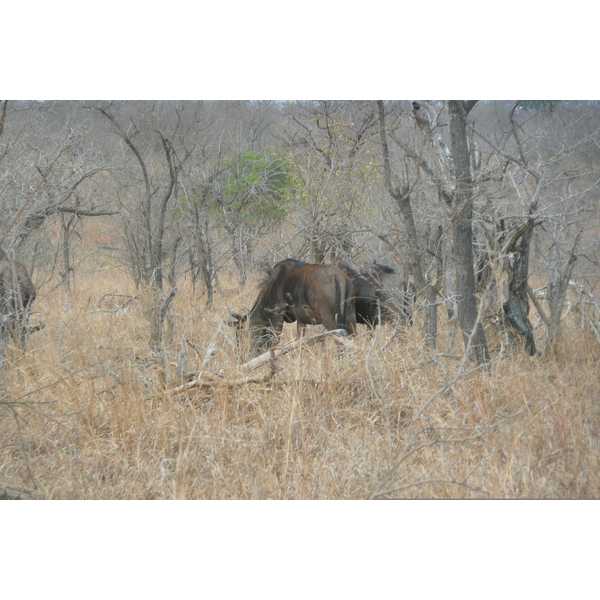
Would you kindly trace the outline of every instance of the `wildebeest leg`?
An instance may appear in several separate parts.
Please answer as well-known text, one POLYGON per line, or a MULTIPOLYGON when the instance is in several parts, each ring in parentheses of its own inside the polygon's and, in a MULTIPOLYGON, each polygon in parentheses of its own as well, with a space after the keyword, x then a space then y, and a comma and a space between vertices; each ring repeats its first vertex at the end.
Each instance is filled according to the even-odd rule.
POLYGON ((307 305, 304 305, 295 309, 295 313, 297 318, 297 337, 303 337, 306 332, 306 328, 308 324, 315 325, 321 323, 321 320, 317 314, 307 305))
POLYGON ((356 320, 355 313, 353 308, 347 309, 346 318, 346 327, 348 334, 352 336, 356 334, 356 320))

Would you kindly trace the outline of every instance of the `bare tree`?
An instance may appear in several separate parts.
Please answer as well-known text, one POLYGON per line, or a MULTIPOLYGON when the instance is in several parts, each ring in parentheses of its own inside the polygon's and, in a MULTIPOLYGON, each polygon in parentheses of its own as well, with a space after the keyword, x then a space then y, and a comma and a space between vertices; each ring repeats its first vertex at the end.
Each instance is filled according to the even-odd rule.
POLYGON ((16 249, 36 230, 41 228, 47 220, 56 215, 72 215, 78 218, 110 215, 116 213, 106 208, 100 196, 84 189, 92 179, 106 168, 97 154, 88 150, 84 145, 89 128, 74 106, 67 103, 53 103, 49 105, 38 103, 21 103, 11 111, 7 110, 7 101, 2 101, 0 134, 6 137, 4 148, 0 154, 2 171, 2 209, 6 211, 2 231, 7 248, 16 249))
POLYGON ((468 101, 448 101, 451 157, 456 181, 453 200, 453 250, 456 273, 456 292, 458 296, 458 316, 465 346, 472 335, 472 351, 478 363, 481 364, 489 362, 490 358, 482 323, 478 316, 479 312, 475 292, 475 281, 473 247, 473 181, 471 172, 472 156, 472 148, 469 148, 467 115, 476 102, 468 101))
POLYGON ((542 103, 524 103, 516 101, 507 106, 493 105, 494 111, 487 123, 482 115, 474 133, 485 148, 487 156, 486 194, 497 199, 480 213, 478 225, 485 239, 485 247, 479 252, 480 276, 483 282, 493 280, 508 329, 521 338, 527 351, 533 355, 537 350, 529 317, 529 299, 533 300, 547 329, 547 348, 553 347, 559 335, 561 317, 571 278, 576 271, 577 258, 589 262, 591 255, 585 250, 598 217, 597 191, 598 183, 598 132, 596 107, 580 103, 570 106, 553 105, 551 110, 542 103), (543 294, 548 302, 548 316, 537 300, 529 281, 531 260, 535 264, 536 278, 547 277, 543 294))
POLYGON ((278 225, 290 210, 289 194, 290 190, 289 173, 290 168, 287 157, 268 151, 259 154, 251 152, 226 158, 225 162, 221 163, 221 175, 212 190, 212 197, 218 206, 222 224, 232 241, 233 258, 238 269, 240 286, 244 285, 247 273, 246 260, 251 261, 257 240, 278 225))
POLYGON ((406 163, 406 174, 400 186, 393 186, 390 164, 384 103, 379 101, 381 139, 384 163, 384 179, 388 191, 396 201, 404 221, 411 269, 418 292, 428 308, 425 326, 427 337, 435 343, 437 324, 436 299, 442 288, 442 280, 446 280, 446 298, 457 308, 459 322, 465 344, 471 339, 470 349, 473 357, 481 364, 489 362, 489 355, 475 295, 475 283, 472 224, 473 216, 473 186, 472 169, 475 161, 473 144, 469 142, 470 128, 467 117, 475 102, 447 102, 449 141, 442 135, 440 116, 445 105, 413 102, 413 116, 422 136, 416 148, 390 130, 389 135, 414 166, 411 176, 406 163), (436 213, 432 208, 438 199, 448 215, 432 225, 433 233, 429 235, 429 243, 418 235, 411 198, 429 183, 433 184, 438 198, 428 193, 429 213, 436 213), (445 229, 452 232, 451 253, 444 258, 442 250, 445 229), (453 270, 455 279, 444 276, 444 271, 449 275, 453 270))
MULTIPOLYGON (((174 103, 169 106, 171 123, 165 122, 163 114, 158 118, 153 104, 143 104, 132 108, 139 108, 139 114, 129 115, 128 121, 121 107, 113 103, 89 105, 88 108, 102 115, 112 126, 112 131, 123 143, 133 157, 138 169, 140 187, 136 187, 135 198, 124 216, 124 224, 129 243, 132 270, 136 281, 144 283, 150 287, 153 298, 150 313, 150 345, 157 350, 163 340, 163 326, 171 304, 177 292, 176 283, 172 278, 168 295, 163 292, 164 270, 168 227, 167 212, 177 193, 180 174, 191 153, 191 146, 186 146, 183 121, 186 105, 182 103, 174 103)), ((176 249, 179 242, 176 238, 172 245, 176 249)), ((127 182, 122 187, 127 190, 127 182)), ((177 257, 172 255, 171 262, 177 257)))
POLYGON ((206 307, 211 308, 214 297, 214 287, 218 269, 216 264, 215 251, 216 241, 214 237, 214 228, 210 218, 208 206, 208 198, 211 188, 210 184, 200 186, 199 190, 194 190, 187 199, 186 213, 191 235, 189 255, 191 274, 193 283, 200 277, 205 286, 206 294, 206 307))
POLYGON ((426 340, 435 347, 437 336, 437 307, 436 303, 437 289, 435 285, 435 280, 425 278, 426 268, 423 262, 425 251, 422 240, 418 233, 411 198, 411 194, 418 180, 410 182, 407 175, 397 184, 393 184, 393 178, 387 134, 385 106, 383 101, 378 101, 378 111, 383 162, 384 181, 387 191, 396 202, 406 229, 406 242, 409 259, 409 267, 414 279, 418 299, 427 306, 424 331, 426 340))
POLYGON ((333 261, 351 254, 356 244, 356 222, 360 217, 366 193, 371 184, 368 161, 361 162, 377 133, 377 107, 371 102, 345 102, 322 101, 293 103, 286 109, 286 118, 281 134, 284 144, 292 150, 298 189, 299 233, 306 240, 300 253, 313 262, 322 262, 326 259, 333 261))

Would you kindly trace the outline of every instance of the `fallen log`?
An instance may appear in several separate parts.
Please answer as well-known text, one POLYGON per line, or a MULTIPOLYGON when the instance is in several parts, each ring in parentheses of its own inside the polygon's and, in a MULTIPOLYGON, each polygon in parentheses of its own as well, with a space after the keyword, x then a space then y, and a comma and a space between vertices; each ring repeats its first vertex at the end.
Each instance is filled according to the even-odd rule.
POLYGON ((249 376, 233 379, 227 379, 222 375, 207 371, 201 371, 192 381, 169 390, 171 394, 177 395, 198 388, 210 388, 220 385, 231 387, 252 383, 264 383, 268 381, 274 376, 275 372, 273 361, 277 358, 303 345, 311 345, 322 340, 327 337, 331 337, 335 342, 345 347, 353 343, 341 335, 347 334, 344 330, 330 330, 308 337, 296 338, 261 355, 239 366, 242 371, 247 373, 266 364, 271 364, 271 371, 267 374, 253 377, 249 376))
POLYGON ((185 384, 176 387, 169 390, 170 393, 175 394, 183 393, 189 390, 201 387, 206 388, 213 387, 225 381, 224 377, 211 372, 201 371, 195 378, 195 379, 185 384))
POLYGON ((331 337, 337 343, 343 346, 351 345, 352 342, 341 336, 347 335, 345 331, 340 328, 335 330, 330 330, 308 337, 296 338, 273 349, 268 351, 257 357, 243 364, 238 367, 245 372, 249 372, 269 362, 273 359, 280 357, 302 345, 311 345, 327 337, 331 337))
POLYGON ((197 378, 192 381, 177 387, 170 390, 170 393, 176 395, 181 394, 193 389, 200 388, 212 388, 218 385, 224 385, 230 388, 251 383, 265 383, 271 379, 274 374, 270 373, 258 376, 250 376, 227 380, 223 377, 220 378, 211 373, 202 372, 197 378))

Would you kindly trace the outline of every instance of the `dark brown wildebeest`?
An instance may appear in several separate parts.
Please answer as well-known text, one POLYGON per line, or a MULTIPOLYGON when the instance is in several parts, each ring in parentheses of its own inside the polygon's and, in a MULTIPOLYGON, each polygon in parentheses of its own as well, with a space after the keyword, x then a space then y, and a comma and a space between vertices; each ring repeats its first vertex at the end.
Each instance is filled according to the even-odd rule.
POLYGON ((293 259, 286 259, 276 264, 273 268, 268 270, 261 285, 259 294, 252 308, 247 315, 242 316, 230 310, 237 321, 233 323, 238 329, 242 326, 247 326, 250 331, 250 340, 252 351, 256 354, 267 350, 275 339, 281 334, 284 322, 292 323, 297 321, 300 325, 323 324, 328 330, 341 329, 351 335, 355 333, 356 321, 353 298, 354 292, 351 280, 344 272, 332 265, 323 265, 309 264, 293 259))
POLYGON ((379 264, 375 264, 371 267, 360 271, 351 267, 345 263, 339 263, 338 267, 349 276, 353 284, 355 292, 355 299, 356 321, 360 324, 365 324, 370 328, 375 327, 381 318, 381 322, 390 322, 397 320, 404 324, 412 324, 412 313, 416 292, 413 285, 403 281, 393 268, 379 264))
POLYGON ((29 313, 36 296, 36 291, 27 270, 24 265, 15 260, 11 260, 4 251, 0 249, 0 354, 5 339, 11 335, 16 342, 24 344, 28 335, 44 327, 44 323, 31 327, 27 325, 29 313))

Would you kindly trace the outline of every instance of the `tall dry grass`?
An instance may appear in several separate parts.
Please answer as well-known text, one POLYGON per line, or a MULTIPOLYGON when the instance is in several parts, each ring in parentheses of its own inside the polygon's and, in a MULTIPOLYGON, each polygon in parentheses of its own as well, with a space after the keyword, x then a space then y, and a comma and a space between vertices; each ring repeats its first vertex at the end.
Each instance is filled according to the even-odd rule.
MULTIPOLYGON (((224 381, 239 376, 231 331, 215 335, 230 306, 250 305, 255 293, 252 281, 241 293, 225 278, 212 310, 206 311, 202 294, 185 281, 180 284, 163 359, 148 352, 147 295, 128 301, 137 293, 122 270, 110 269, 79 276, 74 293, 65 296, 60 286, 45 286, 36 305, 48 324, 31 338, 26 354, 7 347, 0 418, 0 484, 34 489, 53 499, 359 499, 374 497, 403 498, 593 498, 600 496, 600 350, 597 340, 575 319, 565 322, 562 341, 554 355, 531 358, 505 345, 503 337, 488 331, 495 357, 489 374, 462 363, 462 341, 444 321, 436 354, 422 343, 418 329, 397 329, 387 324, 372 335, 361 327, 351 347, 341 349, 331 341, 301 348, 277 360, 277 375, 269 382, 228 387, 224 381), (225 375, 223 384, 176 395, 169 391, 201 368, 206 348, 214 341, 216 350, 206 369, 225 375)), ((295 327, 285 325, 285 339, 294 335, 295 327)))

